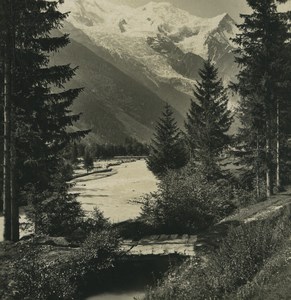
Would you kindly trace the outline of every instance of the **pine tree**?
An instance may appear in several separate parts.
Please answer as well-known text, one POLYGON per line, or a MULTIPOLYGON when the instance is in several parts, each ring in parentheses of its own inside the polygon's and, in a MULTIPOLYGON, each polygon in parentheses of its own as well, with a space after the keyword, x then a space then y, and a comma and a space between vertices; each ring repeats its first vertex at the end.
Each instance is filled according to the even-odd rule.
POLYGON ((157 124, 155 133, 152 142, 150 146, 150 153, 147 159, 147 166, 155 175, 159 176, 163 176, 168 170, 173 169, 178 169, 182 167, 186 164, 188 160, 187 155, 182 137, 181 132, 178 128, 173 116, 173 112, 168 104, 166 105, 161 117, 157 124))
POLYGON ((83 160, 84 160, 84 167, 87 171, 87 173, 94 168, 94 161, 93 156, 90 150, 88 149, 86 149, 85 152, 83 160))
MULTIPOLYGON (((50 57, 51 53, 58 51, 69 43, 68 35, 52 36, 52 30, 59 29, 67 14, 63 14, 58 11, 57 6, 62 1, 12 0, 5 3, 11 8, 13 3, 13 33, 15 42, 10 51, 15 62, 13 70, 14 74, 12 83, 14 94, 13 103, 14 114, 13 118, 14 130, 12 136, 15 142, 15 148, 12 148, 14 156, 12 162, 16 164, 15 170, 11 173, 15 178, 18 187, 16 199, 22 200, 24 204, 31 203, 34 207, 35 213, 39 213, 36 208, 41 206, 37 203, 45 199, 41 195, 58 194, 66 201, 64 190, 68 189, 66 177, 63 173, 65 167, 63 151, 70 142, 85 135, 88 131, 71 132, 67 129, 79 119, 79 115, 72 114, 70 110, 71 105, 82 89, 76 89, 64 90, 64 84, 74 76, 76 69, 72 69, 69 65, 55 66, 50 66, 50 57)), ((2 30, 0 38, 2 49, 7 46, 7 42, 3 41, 2 30)), ((11 219, 18 220, 18 213, 11 219)), ((15 211, 19 208, 15 206, 15 211)), ((18 231, 16 227, 14 232, 18 231)))
POLYGON ((278 13, 277 8, 277 4, 287 2, 283 1, 267 0, 259 1, 247 0, 248 4, 253 10, 252 15, 241 15, 244 19, 244 23, 238 26, 241 31, 234 40, 239 46, 236 52, 236 61, 241 68, 238 77, 238 83, 233 86, 239 93, 241 97, 240 106, 241 119, 243 127, 241 130, 241 135, 245 145, 253 154, 253 158, 250 162, 251 167, 256 170, 256 177, 260 177, 260 170, 264 170, 266 187, 266 195, 269 196, 273 193, 273 172, 276 168, 276 184, 278 189, 280 189, 281 181, 281 167, 282 161, 281 157, 282 149, 286 135, 281 128, 285 118, 282 108, 287 106, 286 90, 290 76, 290 58, 289 49, 290 36, 289 13, 278 13))
POLYGON ((186 133, 192 159, 202 164, 202 166, 209 174, 207 175, 212 176, 211 173, 218 169, 217 159, 224 149, 230 142, 230 137, 227 133, 231 125, 232 121, 231 112, 227 109, 228 101, 227 90, 223 87, 222 80, 218 78, 218 71, 210 60, 204 61, 204 66, 199 73, 201 80, 195 86, 194 94, 197 101, 197 103, 192 100, 190 110, 187 115, 187 119, 185 123, 186 133))
POLYGON ((62 176, 64 166, 63 151, 69 143, 85 135, 88 131, 71 132, 67 129, 78 120, 80 115, 71 114, 70 107, 74 100, 82 90, 81 88, 64 90, 64 84, 74 76, 76 68, 72 69, 70 65, 50 66, 50 55, 69 44, 68 35, 52 36, 52 30, 60 28, 67 15, 59 12, 57 8, 59 1, 29 1, 24 3, 20 2, 24 10, 19 30, 23 32, 23 42, 19 36, 18 42, 26 45, 25 49, 19 48, 18 58, 21 62, 18 66, 19 76, 24 79, 17 81, 21 84, 17 87, 20 92, 18 106, 18 121, 21 134, 18 139, 19 158, 18 163, 19 168, 22 172, 20 186, 24 187, 25 202, 30 201, 33 206, 42 207, 37 205, 40 200, 36 197, 27 199, 26 195, 32 185, 34 193, 56 193, 60 190, 60 195, 65 195, 62 191, 66 185, 66 176, 62 176), (29 147, 25 144, 30 140, 29 147), (25 160, 20 158, 25 156, 25 160))

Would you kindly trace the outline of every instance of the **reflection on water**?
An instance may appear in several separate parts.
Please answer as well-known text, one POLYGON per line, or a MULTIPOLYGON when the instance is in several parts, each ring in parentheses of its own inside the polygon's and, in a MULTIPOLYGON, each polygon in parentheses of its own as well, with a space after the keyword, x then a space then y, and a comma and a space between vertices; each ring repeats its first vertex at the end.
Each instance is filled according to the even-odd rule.
POLYGON ((87 298, 86 300, 131 300, 135 298, 138 299, 143 299, 141 298, 145 295, 144 294, 143 292, 122 292, 118 293, 105 293, 87 298))

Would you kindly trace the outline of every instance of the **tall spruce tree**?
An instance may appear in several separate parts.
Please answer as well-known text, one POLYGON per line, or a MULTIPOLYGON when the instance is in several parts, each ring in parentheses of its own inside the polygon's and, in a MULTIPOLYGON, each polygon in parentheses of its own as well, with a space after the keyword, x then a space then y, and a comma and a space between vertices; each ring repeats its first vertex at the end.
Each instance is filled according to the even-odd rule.
POLYGON ((2 174, 3 178, 2 182, 3 186, 2 192, 3 198, 4 228, 4 240, 18 240, 19 235, 18 224, 18 215, 15 194, 14 175, 15 165, 13 129, 14 122, 13 118, 15 105, 14 104, 14 87, 13 83, 14 79, 15 66, 15 34, 14 11, 14 1, 11 0, 1 1, 1 22, 0 20, 1 29, 0 46, 1 44, 2 80, 1 97, 2 99, 3 127, 1 131, 3 132, 2 165, 2 174))
POLYGON ((173 112, 168 104, 167 104, 163 113, 157 125, 153 140, 150 146, 150 153, 147 159, 147 165, 149 169, 157 176, 162 177, 168 170, 173 169, 178 169, 186 165, 187 161, 188 161, 187 154, 184 143, 181 133, 173 116, 173 112))
POLYGON ((253 13, 249 15, 241 15, 244 19, 244 23, 238 26, 240 32, 234 40, 238 46, 236 53, 236 61, 240 67, 240 71, 238 77, 238 84, 234 84, 234 89, 239 92, 241 97, 240 106, 240 117, 242 126, 240 134, 242 142, 248 153, 252 153, 246 161, 256 173, 256 184, 257 194, 259 194, 258 178, 260 178, 263 171, 265 174, 266 195, 269 197, 273 193, 274 179, 278 190, 281 185, 281 166, 284 162, 281 155, 284 150, 283 146, 286 140, 286 133, 284 129, 284 124, 286 120, 286 113, 283 108, 288 106, 286 102, 288 102, 286 89, 290 86, 290 13, 279 13, 277 10, 277 4, 287 2, 284 0, 265 0, 259 1, 247 0, 248 5, 253 9, 253 13))
MULTIPOLYGON (((60 28, 67 15, 59 12, 56 6, 63 1, 13 0, 8 1, 10 7, 13 2, 15 44, 10 49, 15 62, 13 82, 14 100, 14 130, 13 135, 15 142, 15 160, 17 172, 13 171, 17 186, 17 199, 22 200, 24 204, 31 203, 34 209, 34 220, 40 220, 38 214, 43 213, 39 210, 44 206, 39 205, 42 201, 54 198, 58 195, 65 201, 70 197, 66 196, 68 188, 64 171, 64 164, 63 151, 70 142, 85 135, 88 131, 71 132, 67 130, 73 123, 79 119, 79 115, 71 114, 70 106, 81 91, 81 89, 64 90, 64 84, 74 76, 76 69, 72 69, 69 65, 50 66, 50 55, 64 47, 69 43, 68 35, 52 36, 52 31, 60 28)), ((4 40, 3 46, 7 45, 4 40)), ((14 219, 19 217, 15 215, 14 219)))
POLYGON ((228 103, 228 98, 226 89, 223 86, 222 80, 218 78, 218 70, 210 60, 204 61, 204 66, 199 73, 201 80, 195 85, 194 94, 197 102, 191 101, 191 105, 185 124, 187 138, 192 158, 194 160, 200 163, 207 173, 208 177, 210 177, 219 170, 217 162, 218 157, 230 141, 230 137, 227 133, 232 123, 232 116, 227 107, 228 103))
POLYGON ((68 128, 79 119, 79 115, 72 114, 70 110, 71 105, 82 89, 76 89, 64 90, 64 84, 74 76, 76 69, 72 69, 70 65, 50 66, 50 55, 64 47, 69 43, 68 35, 52 36, 52 30, 59 29, 67 15, 59 12, 57 7, 60 1, 30 1, 29 7, 24 5, 25 12, 22 16, 23 20, 20 26, 20 30, 27 34, 29 32, 31 37, 25 36, 24 41, 26 46, 23 52, 20 48, 19 57, 20 61, 26 61, 19 64, 19 75, 27 74, 19 87, 23 94, 18 106, 24 113, 19 112, 19 122, 24 125, 22 133, 19 137, 19 149, 26 152, 26 160, 18 160, 22 173, 21 185, 25 187, 25 202, 31 201, 36 215, 43 212, 37 210, 43 206, 37 203, 43 201, 37 197, 27 199, 27 191, 32 186, 33 194, 37 193, 39 195, 45 191, 45 195, 58 193, 64 196, 63 190, 67 188, 66 178, 63 174, 63 151, 70 142, 85 135, 89 131, 69 132, 68 128), (25 146, 26 140, 32 140, 29 150, 25 146), (23 135, 23 131, 29 126, 28 136, 23 135), (32 116, 29 121, 26 116, 32 116))

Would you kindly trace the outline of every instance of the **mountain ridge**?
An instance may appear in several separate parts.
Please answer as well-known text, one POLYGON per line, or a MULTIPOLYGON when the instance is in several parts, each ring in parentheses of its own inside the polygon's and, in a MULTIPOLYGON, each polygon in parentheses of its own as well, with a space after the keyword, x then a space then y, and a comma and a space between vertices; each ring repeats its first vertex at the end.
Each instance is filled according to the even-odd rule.
MULTIPOLYGON (((99 142, 122 143, 128 137, 134 137, 142 142, 149 142, 153 134, 156 121, 159 117, 166 103, 153 93, 109 63, 105 61, 80 43, 71 38, 71 43, 65 48, 51 57, 51 63, 56 65, 69 63, 73 66, 80 65, 75 75, 65 88, 85 87, 85 88, 73 105, 72 110, 76 113, 82 112, 81 119, 78 125, 82 128, 90 128, 99 142)), ((183 123, 183 117, 175 110, 175 115, 180 125, 183 123)))
MULTIPOLYGON (((180 116, 185 116, 189 108, 190 100, 193 96, 193 89, 199 76, 199 70, 202 66, 204 59, 210 57, 220 69, 220 75, 226 84, 235 77, 236 70, 233 53, 234 46, 230 40, 235 34, 237 29, 234 20, 226 13, 222 14, 213 18, 203 18, 194 16, 166 2, 151 2, 143 6, 136 8, 123 5, 116 5, 107 0, 77 0, 65 2, 62 11, 72 11, 62 31, 69 33, 72 39, 92 52, 96 55, 151 92, 164 103, 169 103, 178 113, 179 123, 183 124, 180 116)), ((119 111, 120 116, 126 124, 124 114, 119 111)), ((153 102, 148 102, 144 106, 152 106, 153 102)), ((134 103, 138 106, 138 98, 134 103)), ((81 65, 77 60, 76 64, 81 65)))

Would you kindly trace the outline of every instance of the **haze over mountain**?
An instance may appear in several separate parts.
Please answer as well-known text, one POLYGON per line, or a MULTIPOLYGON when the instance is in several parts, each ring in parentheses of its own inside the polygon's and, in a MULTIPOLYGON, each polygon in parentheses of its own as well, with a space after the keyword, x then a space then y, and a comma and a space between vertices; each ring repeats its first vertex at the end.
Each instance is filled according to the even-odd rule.
MULTIPOLYGON (((97 132, 98 107, 102 107, 101 112, 104 108, 104 102, 107 112, 114 116, 113 120, 118 120, 122 126, 117 126, 117 132, 124 126, 123 134, 115 133, 120 137, 126 135, 133 135, 142 140, 148 140, 152 133, 154 121, 157 120, 164 103, 169 103, 177 112, 176 114, 180 124, 189 107, 190 99, 193 94, 193 88, 198 77, 198 71, 202 64, 204 59, 210 57, 220 69, 220 74, 227 84, 236 72, 232 51, 234 46, 230 40, 235 34, 237 30, 233 19, 226 13, 210 18, 197 17, 166 2, 150 2, 143 6, 135 8, 130 6, 114 4, 107 0, 77 0, 65 2, 61 11, 71 11, 70 15, 62 31, 69 32, 74 44, 66 50, 66 55, 59 62, 68 57, 74 57, 73 63, 81 67, 76 80, 88 89, 83 95, 78 108, 84 112, 83 123, 93 125, 97 132), (123 101, 127 102, 127 106, 121 105, 122 101, 117 101, 121 93, 123 101), (92 103, 96 106, 96 117, 92 118, 93 110, 92 103), (131 91, 142 90, 145 97, 131 91), (111 81, 110 85, 103 84, 105 77, 111 81), (107 65, 101 68, 93 68, 97 64, 107 65), (83 55, 73 54, 72 51, 80 51, 83 55), (126 77, 127 84, 120 83, 126 77), (140 128, 133 133, 131 128, 140 128), (146 112, 152 111, 150 118, 146 112), (134 123, 133 119, 138 122, 141 127, 134 123), (127 116, 126 122, 123 115, 127 116)), ((111 125, 113 132, 115 126, 112 121, 111 125)), ((103 139, 107 139, 105 131, 105 135, 103 139)))

